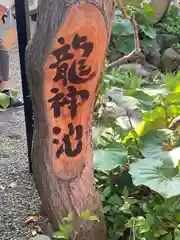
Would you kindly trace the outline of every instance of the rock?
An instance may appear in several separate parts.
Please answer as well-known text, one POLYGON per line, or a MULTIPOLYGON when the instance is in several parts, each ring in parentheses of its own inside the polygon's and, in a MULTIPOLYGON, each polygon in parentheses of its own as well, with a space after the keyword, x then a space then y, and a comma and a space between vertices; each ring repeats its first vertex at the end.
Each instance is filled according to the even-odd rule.
POLYGON ((129 63, 135 63, 142 64, 143 65, 145 61, 145 56, 142 52, 138 52, 138 53, 131 56, 128 60, 129 63))
POLYGON ((148 45, 146 48, 148 49, 145 49, 145 46, 143 51, 145 52, 146 56, 146 60, 151 64, 157 67, 157 69, 160 65, 160 62, 161 58, 160 49, 159 45, 156 40, 152 40, 148 45))
POLYGON ((146 61, 145 61, 143 65, 143 66, 145 69, 145 70, 149 71, 153 71, 157 70, 157 67, 151 64, 146 61))
POLYGON ((14 189, 16 189, 18 185, 17 186, 17 182, 13 182, 9 184, 8 187, 14 189))
POLYGON ((156 38, 160 48, 160 52, 162 52, 166 49, 171 47, 171 46, 179 41, 179 37, 175 35, 163 34, 157 34, 157 37, 156 38))
POLYGON ((141 48, 143 53, 144 53, 145 56, 149 55, 152 51, 157 50, 155 51, 160 51, 160 49, 159 44, 158 44, 156 39, 152 39, 147 41, 145 40, 141 40, 140 43, 141 48))
POLYGON ((146 58, 148 62, 152 65, 156 66, 158 69, 160 67, 161 61, 161 55, 159 51, 155 50, 151 51, 153 52, 150 52, 149 56, 148 54, 146 58))
POLYGON ((162 56, 162 66, 165 72, 166 71, 173 72, 177 69, 178 65, 180 65, 180 56, 174 49, 170 48, 169 48, 165 50, 162 56))
POLYGON ((173 49, 179 54, 180 54, 180 49, 179 48, 177 49, 176 47, 172 46, 173 49))
POLYGON ((32 237, 28 240, 51 240, 48 236, 44 235, 37 235, 34 237, 32 237))
POLYGON ((130 72, 133 71, 139 76, 142 77, 147 77, 151 74, 146 70, 145 70, 141 64, 133 63, 129 64, 124 64, 119 66, 119 70, 128 71, 130 72))
MULTIPOLYGON (((120 63, 122 64, 131 63, 135 63, 144 64, 145 58, 144 54, 141 52, 139 52, 133 55, 129 58, 128 59, 128 60, 126 59, 120 63)), ((109 58, 109 60, 111 63, 116 61, 124 56, 125 54, 118 52, 114 52, 114 54, 113 52, 109 58)))

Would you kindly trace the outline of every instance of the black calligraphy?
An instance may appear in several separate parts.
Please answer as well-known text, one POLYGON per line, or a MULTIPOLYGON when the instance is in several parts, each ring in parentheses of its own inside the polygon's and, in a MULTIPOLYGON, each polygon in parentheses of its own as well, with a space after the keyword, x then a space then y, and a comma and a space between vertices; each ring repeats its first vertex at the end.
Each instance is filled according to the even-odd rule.
POLYGON ((71 118, 74 119, 77 114, 78 103, 79 105, 83 104, 83 102, 87 101, 89 97, 89 92, 86 90, 82 90, 78 91, 75 87, 71 86, 68 86, 67 88, 68 92, 66 96, 65 95, 63 92, 59 92, 59 90, 60 89, 56 88, 51 89, 51 91, 54 95, 52 98, 48 99, 48 102, 51 103, 51 109, 53 109, 55 119, 61 116, 61 108, 67 105, 68 109, 70 110, 71 118), (78 101, 78 96, 80 99, 79 103, 78 101))
POLYGON ((81 37, 77 34, 76 34, 73 39, 71 45, 69 44, 65 44, 65 40, 62 36, 58 39, 58 43, 61 45, 59 48, 52 51, 52 55, 55 57, 57 62, 50 65, 49 68, 54 69, 56 69, 56 74, 54 78, 52 79, 56 82, 62 80, 63 86, 67 86, 67 79, 68 79, 70 83, 77 84, 81 84, 86 82, 90 80, 95 76, 95 72, 92 72, 91 66, 86 66, 86 62, 88 58, 92 52, 94 48, 94 47, 93 43, 89 42, 88 43, 87 36, 83 36, 81 37), (83 53, 81 55, 79 60, 74 59, 74 55, 72 50, 76 51, 81 50, 83 50, 83 53), (71 64, 67 62, 69 60, 74 60, 71 64))
MULTIPOLYGON (((52 81, 58 82, 62 82, 63 90, 62 92, 58 87, 50 89, 52 96, 47 100, 50 105, 50 109, 54 112, 53 113, 54 118, 62 117, 62 114, 65 107, 69 110, 70 116, 72 120, 76 117, 78 112, 78 108, 88 100, 90 95, 88 90, 77 90, 75 86, 80 84, 85 83, 90 80, 95 76, 95 72, 92 71, 92 67, 87 65, 87 61, 92 52, 94 48, 94 44, 88 40, 87 36, 80 36, 76 33, 69 45, 63 37, 58 38, 58 43, 60 46, 56 49, 52 51, 52 55, 56 58, 56 62, 49 65, 49 69, 55 69, 56 73, 52 81), (78 51, 78 54, 75 52, 78 51)), ((82 152, 82 148, 83 126, 79 125, 74 126, 73 123, 69 123, 67 133, 62 133, 62 128, 55 126, 53 130, 54 137, 52 143, 57 146, 56 155, 58 159, 63 153, 68 157, 75 157, 82 152)))
MULTIPOLYGON (((57 145, 58 147, 56 153, 56 157, 59 158, 60 158, 61 154, 65 153, 66 156, 71 157, 76 157, 82 150, 82 143, 83 129, 82 125, 78 125, 74 128, 72 123, 71 123, 69 124, 68 125, 68 133, 64 135, 62 139, 62 143, 60 144, 58 139, 56 138, 53 139, 53 144, 57 145), (77 142, 75 147, 74 148, 74 149, 72 148, 71 139, 73 136, 73 141, 75 141, 77 142)), ((61 128, 57 127, 53 127, 53 132, 56 136, 57 137, 61 132, 61 128)))

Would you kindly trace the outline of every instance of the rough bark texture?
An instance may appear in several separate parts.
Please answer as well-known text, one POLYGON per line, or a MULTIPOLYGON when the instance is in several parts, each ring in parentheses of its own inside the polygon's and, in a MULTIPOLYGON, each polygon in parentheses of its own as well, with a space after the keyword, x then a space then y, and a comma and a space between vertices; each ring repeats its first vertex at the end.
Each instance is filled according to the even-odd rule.
MULTIPOLYGON (((32 153, 32 166, 36 184, 43 204, 43 208, 54 228, 57 229, 59 220, 66 216, 71 212, 74 214, 74 234, 73 239, 80 240, 102 240, 106 239, 106 231, 101 210, 101 205, 99 197, 94 188, 93 183, 93 161, 91 141, 92 113, 93 104, 95 95, 103 65, 104 57, 108 42, 110 33, 113 14, 113 7, 110 0, 73 1, 63 0, 43 0, 39 2, 39 12, 37 28, 36 32, 28 46, 26 54, 28 79, 32 94, 35 121, 33 146, 32 153), (71 82, 69 77, 66 85, 59 77, 58 81, 53 80, 56 74, 57 69, 53 68, 58 60, 52 52, 61 46, 63 42, 57 39, 63 38, 66 43, 71 44, 73 38, 77 33, 80 37, 86 36, 88 41, 94 44, 93 50, 86 59, 85 64, 81 69, 86 71, 89 79, 82 84, 72 83, 75 78, 72 77, 71 82), (58 113, 54 114, 50 100, 55 92, 60 91, 66 97, 68 93, 68 86, 74 87, 78 92, 86 90, 84 100, 81 93, 78 97, 77 106, 77 112, 73 118, 70 114, 69 104, 64 104, 61 110, 61 114, 57 118, 58 113), (82 151, 74 156, 68 155, 66 150, 62 153, 58 155, 56 151, 63 141, 63 136, 73 131, 67 125, 72 123, 73 127, 80 125, 83 127, 81 139, 82 151), (82 212, 88 209, 93 214, 98 216, 102 219, 101 223, 79 221, 78 215, 82 212), (62 129, 59 135, 53 131, 54 126, 62 129), (87 99, 87 90, 89 95, 87 99)), ((73 52, 76 62, 82 59, 83 49, 73 52)), ((70 141, 73 149, 77 144, 77 140, 71 136, 70 141)), ((66 61, 69 69, 74 60, 70 59, 66 61)))

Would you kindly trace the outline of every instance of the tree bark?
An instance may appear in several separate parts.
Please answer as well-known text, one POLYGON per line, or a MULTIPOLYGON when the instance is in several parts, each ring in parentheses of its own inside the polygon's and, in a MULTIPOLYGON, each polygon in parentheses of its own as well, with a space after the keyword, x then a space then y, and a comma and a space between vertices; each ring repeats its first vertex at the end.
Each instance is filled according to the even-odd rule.
POLYGON ((108 44, 113 16, 113 3, 109 0, 91 0, 87 1, 67 0, 43 0, 39 1, 37 29, 27 48, 26 54, 27 72, 28 80, 31 90, 34 112, 34 133, 32 153, 32 164, 36 185, 42 202, 43 208, 53 226, 56 231, 58 227, 58 221, 72 212, 75 219, 73 223, 74 227, 73 239, 80 240, 84 239, 91 240, 102 240, 106 239, 106 231, 99 197, 93 185, 93 161, 91 131, 92 129, 92 113, 94 100, 100 77, 104 63, 104 58, 108 44), (101 219, 100 223, 96 222, 91 222, 79 221, 79 214, 88 209, 92 215, 96 215, 101 219))

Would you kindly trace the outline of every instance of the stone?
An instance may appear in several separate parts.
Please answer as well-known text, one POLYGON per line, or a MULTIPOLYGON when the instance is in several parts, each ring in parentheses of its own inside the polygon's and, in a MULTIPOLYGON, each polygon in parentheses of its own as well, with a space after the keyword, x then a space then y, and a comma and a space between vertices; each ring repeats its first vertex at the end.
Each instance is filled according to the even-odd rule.
POLYGON ((161 55, 159 51, 155 50, 151 52, 149 53, 151 54, 147 55, 146 60, 152 65, 156 66, 158 69, 160 67, 161 61, 161 55))
POLYGON ((157 37, 156 38, 160 48, 160 52, 162 52, 166 49, 171 47, 171 46, 179 41, 179 37, 175 35, 163 34, 157 34, 157 37))
POLYGON ((152 65, 157 66, 155 67, 159 68, 161 60, 160 47, 156 40, 153 39, 149 44, 148 46, 150 47, 145 47, 149 50, 144 49, 146 56, 146 58, 147 62, 151 64, 152 65))
POLYGON ((180 56, 174 49, 170 48, 166 49, 163 53, 161 62, 162 64, 162 68, 163 66, 164 71, 174 72, 176 69, 177 71, 177 69, 180 64, 180 56))
POLYGON ((146 61, 145 61, 143 65, 144 69, 148 71, 153 71, 157 70, 157 67, 151 64, 146 61))
POLYGON ((37 235, 34 237, 32 237, 28 240, 51 240, 48 236, 44 235, 37 235))
POLYGON ((143 77, 147 77, 151 74, 146 70, 145 70, 141 64, 133 63, 128 63, 130 64, 126 64, 120 65, 118 69, 121 70, 131 72, 131 71, 135 72, 138 76, 143 77))
POLYGON ((139 52, 131 56, 128 60, 129 63, 135 63, 142 64, 143 65, 145 61, 145 55, 141 52, 139 52))

